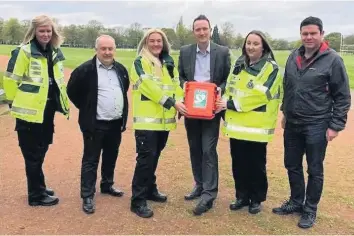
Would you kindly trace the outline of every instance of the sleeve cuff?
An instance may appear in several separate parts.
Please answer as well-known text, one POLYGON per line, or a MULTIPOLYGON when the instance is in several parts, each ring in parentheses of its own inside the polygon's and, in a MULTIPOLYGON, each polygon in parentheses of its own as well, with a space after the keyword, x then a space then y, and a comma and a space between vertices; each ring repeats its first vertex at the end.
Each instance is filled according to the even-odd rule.
POLYGON ((232 100, 228 100, 227 103, 227 109, 237 111, 233 101, 232 100))
POLYGON ((163 105, 163 107, 169 110, 169 109, 175 105, 176 101, 176 100, 170 97, 169 96, 163 105))

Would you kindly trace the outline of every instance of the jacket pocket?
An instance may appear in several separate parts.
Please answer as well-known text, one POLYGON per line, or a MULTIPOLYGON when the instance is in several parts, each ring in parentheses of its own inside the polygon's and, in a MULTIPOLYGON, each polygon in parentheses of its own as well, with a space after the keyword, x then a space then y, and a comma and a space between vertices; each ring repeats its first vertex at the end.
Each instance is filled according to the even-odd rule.
POLYGON ((142 94, 141 95, 141 101, 149 101, 151 100, 142 94))
POLYGON ((19 90, 24 91, 22 92, 33 93, 39 93, 40 87, 40 86, 28 84, 22 84, 19 86, 19 90))

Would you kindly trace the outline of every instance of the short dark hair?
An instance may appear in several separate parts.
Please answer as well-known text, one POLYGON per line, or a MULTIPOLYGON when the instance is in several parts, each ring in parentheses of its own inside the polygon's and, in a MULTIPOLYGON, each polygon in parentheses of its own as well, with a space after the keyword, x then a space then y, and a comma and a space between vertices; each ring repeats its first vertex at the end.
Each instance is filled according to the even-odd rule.
POLYGON ((301 22, 300 27, 300 31, 303 26, 312 25, 317 25, 321 33, 323 30, 323 24, 321 19, 317 17, 310 16, 306 18, 301 22))
POLYGON ((199 20, 206 20, 208 23, 210 29, 211 27, 209 19, 204 15, 202 14, 200 15, 194 19, 193 24, 193 31, 194 29, 194 23, 199 20))

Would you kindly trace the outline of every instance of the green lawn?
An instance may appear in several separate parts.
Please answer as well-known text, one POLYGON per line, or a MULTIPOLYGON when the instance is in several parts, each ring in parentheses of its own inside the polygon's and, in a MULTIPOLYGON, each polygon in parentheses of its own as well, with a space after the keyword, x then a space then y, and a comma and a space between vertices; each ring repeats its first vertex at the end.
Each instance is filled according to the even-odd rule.
MULTIPOLYGON (((79 65, 83 62, 93 57, 94 53, 94 49, 70 48, 62 48, 64 55, 67 58, 64 62, 65 67, 73 69, 79 65)), ((128 71, 129 70, 136 55, 136 51, 118 49, 116 53, 116 60, 120 62, 127 67, 128 71)), ((350 80, 350 86, 354 89, 354 55, 345 55, 343 57, 347 70, 350 80)), ((275 51, 275 56, 278 63, 281 67, 284 67, 288 56, 291 51, 275 51)), ((10 55, 11 50, 16 46, 0 45, 0 55, 10 55)), ((232 50, 232 63, 234 63, 237 56, 240 55, 240 51, 232 50)), ((178 62, 178 51, 174 51, 172 54, 177 64, 178 62)), ((0 70, 4 70, 2 67, 0 70)))

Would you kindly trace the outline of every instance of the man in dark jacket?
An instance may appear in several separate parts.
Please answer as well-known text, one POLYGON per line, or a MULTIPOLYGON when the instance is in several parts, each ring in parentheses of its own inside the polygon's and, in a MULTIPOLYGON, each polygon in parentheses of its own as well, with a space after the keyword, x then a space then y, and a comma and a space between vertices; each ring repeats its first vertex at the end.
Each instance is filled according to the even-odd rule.
POLYGON ((301 22, 300 31, 303 45, 289 56, 286 64, 284 78, 284 94, 282 108, 284 116, 282 124, 284 129, 285 166, 288 172, 291 194, 290 199, 280 207, 272 209, 274 213, 282 215, 298 212, 301 216, 298 226, 302 228, 309 228, 313 226, 316 218, 317 206, 321 197, 323 186, 323 165, 328 141, 332 141, 345 127, 347 120, 347 114, 350 108, 351 100, 348 77, 342 58, 323 41, 323 25, 321 19, 314 17, 309 17, 301 22), (302 162, 305 152, 308 168, 308 182, 306 192, 302 162))
POLYGON ((83 134, 84 146, 81 173, 81 197, 83 200, 83 210, 87 213, 94 213, 95 209, 93 198, 96 191, 95 187, 96 183, 99 158, 102 150, 101 182, 100 187, 102 193, 108 194, 119 197, 123 195, 122 191, 113 187, 114 171, 121 141, 121 133, 125 130, 126 126, 128 111, 128 104, 127 93, 129 86, 129 80, 128 73, 125 67, 114 60, 114 56, 116 48, 114 39, 107 35, 102 35, 96 39, 96 54, 93 59, 86 62, 75 69, 72 73, 68 84, 67 91, 69 97, 72 102, 79 110, 79 124, 83 134))

